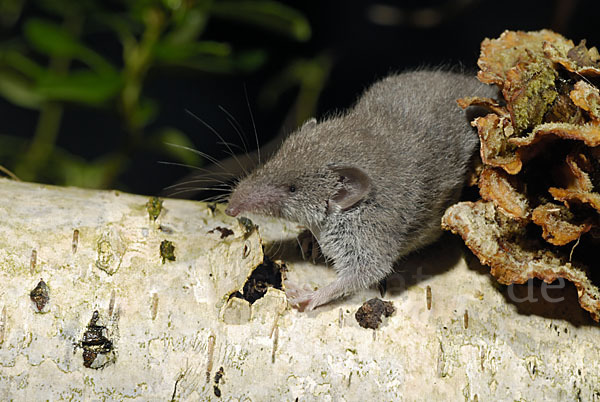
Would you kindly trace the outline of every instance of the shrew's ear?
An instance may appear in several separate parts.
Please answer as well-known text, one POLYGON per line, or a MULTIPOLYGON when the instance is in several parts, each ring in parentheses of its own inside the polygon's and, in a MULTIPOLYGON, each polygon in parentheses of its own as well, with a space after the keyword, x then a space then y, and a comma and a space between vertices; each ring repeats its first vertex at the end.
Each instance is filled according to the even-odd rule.
POLYGON ((342 188, 329 200, 329 207, 330 211, 333 209, 346 210, 354 206, 367 197, 371 189, 371 181, 368 175, 360 168, 351 166, 340 166, 330 168, 339 176, 339 180, 342 184, 342 188))

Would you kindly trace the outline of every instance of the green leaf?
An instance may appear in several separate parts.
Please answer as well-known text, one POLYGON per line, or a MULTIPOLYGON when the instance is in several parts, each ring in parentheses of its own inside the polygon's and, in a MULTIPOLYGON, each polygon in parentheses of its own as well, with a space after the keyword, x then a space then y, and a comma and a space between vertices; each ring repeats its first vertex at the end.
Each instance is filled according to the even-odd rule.
POLYGON ((88 70, 74 71, 66 76, 53 74, 49 74, 38 83, 37 90, 39 94, 50 100, 77 102, 92 104, 99 104, 107 101, 117 95, 122 85, 122 78, 117 74, 97 74, 88 70))
POLYGON ((195 146, 188 136, 177 129, 170 127, 161 130, 153 135, 150 139, 148 144, 154 149, 173 158, 178 162, 186 165, 195 166, 201 166, 202 161, 199 155, 182 147, 194 149, 195 146))
POLYGON ((154 56, 156 60, 165 63, 178 63, 200 57, 208 56, 227 57, 231 55, 231 49, 229 45, 224 43, 209 41, 205 41, 194 43, 170 43, 166 41, 161 41, 154 46, 154 56))
POLYGON ((267 53, 262 50, 247 50, 249 51, 240 52, 236 58, 235 63, 237 70, 245 72, 250 72, 254 71, 262 66, 267 60, 267 53))
POLYGON ((24 32, 25 36, 35 50, 47 55, 57 57, 74 58, 82 61, 87 64, 95 70, 101 72, 114 72, 114 67, 105 59, 93 50, 85 46, 81 42, 65 29, 51 21, 33 18, 26 21, 24 28, 24 32))
POLYGON ((135 34, 141 30, 142 25, 137 21, 133 21, 126 15, 104 12, 100 12, 90 17, 95 23, 102 27, 106 27, 115 34, 120 40, 122 42, 135 39, 135 34))
POLYGON ((26 76, 33 78, 41 78, 46 72, 46 70, 32 60, 22 54, 21 51, 10 49, 0 53, 0 63, 12 68, 26 76))
POLYGON ((174 23, 174 26, 171 32, 166 35, 166 39, 171 43, 187 43, 195 41, 200 35, 205 28, 208 17, 206 10, 195 8, 197 9, 183 10, 178 10, 174 13, 172 18, 174 23))
POLYGON ((24 108, 38 109, 44 97, 37 92, 31 83, 25 80, 21 77, 15 74, 5 71, 0 70, 0 95, 11 103, 24 108))
POLYGON ((231 0, 229 1, 215 1, 212 6, 211 10, 215 16, 229 19, 251 24, 286 35, 298 41, 305 41, 309 39, 311 35, 311 30, 309 22, 299 11, 275 1, 263 0, 241 0, 239 1, 231 0))
POLYGON ((52 56, 74 57, 80 53, 82 46, 76 38, 71 35, 68 31, 51 21, 33 18, 26 21, 24 28, 24 35, 36 51, 52 56))

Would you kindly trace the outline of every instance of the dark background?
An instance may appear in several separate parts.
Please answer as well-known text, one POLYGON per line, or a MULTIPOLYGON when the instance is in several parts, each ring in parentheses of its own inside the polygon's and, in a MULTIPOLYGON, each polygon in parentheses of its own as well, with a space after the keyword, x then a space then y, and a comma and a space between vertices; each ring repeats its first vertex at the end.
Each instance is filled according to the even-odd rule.
MULTIPOLYGON (((161 111, 150 126, 173 126, 186 133, 193 141, 197 149, 219 158, 226 157, 225 151, 213 134, 187 113, 188 109, 209 123, 229 141, 240 144, 240 140, 218 107, 223 106, 239 121, 250 144, 255 144, 249 108, 253 114, 259 139, 262 144, 277 134, 297 94, 293 88, 284 92, 271 107, 260 106, 259 95, 274 76, 283 69, 290 59, 301 57, 312 58, 320 54, 327 54, 332 62, 331 70, 318 102, 317 115, 322 116, 331 111, 348 107, 369 83, 392 72, 424 65, 459 64, 475 71, 480 42, 486 37, 496 38, 505 30, 536 30, 544 28, 554 29, 576 43, 585 38, 589 46, 600 45, 600 2, 591 0, 507 1, 460 0, 450 1, 335 1, 282 1, 304 13, 312 26, 312 37, 306 42, 293 42, 258 29, 250 30, 234 22, 210 21, 204 39, 232 40, 240 47, 262 44, 268 49, 269 57, 264 66, 255 72, 240 74, 202 74, 189 71, 165 71, 158 69, 150 71, 144 90, 147 96, 161 101, 161 111)), ((123 134, 120 121, 114 114, 76 105, 67 105, 56 145, 86 159, 93 159, 110 150, 123 134)), ((133 152, 126 170, 109 186, 136 193, 155 194, 187 173, 189 169, 162 165, 156 162, 170 159, 155 152, 133 152)), ((37 112, 20 108, 0 98, 0 133, 26 138, 32 136, 37 118, 37 112)), ((108 38, 100 36, 89 39, 97 50, 110 59, 118 59, 120 48, 108 38)), ((17 22, 1 39, 6 39, 19 34, 21 27, 17 22)), ((41 11, 29 5, 24 8, 22 19, 41 11)), ((10 162, 0 160, 0 165, 10 168, 10 162)))

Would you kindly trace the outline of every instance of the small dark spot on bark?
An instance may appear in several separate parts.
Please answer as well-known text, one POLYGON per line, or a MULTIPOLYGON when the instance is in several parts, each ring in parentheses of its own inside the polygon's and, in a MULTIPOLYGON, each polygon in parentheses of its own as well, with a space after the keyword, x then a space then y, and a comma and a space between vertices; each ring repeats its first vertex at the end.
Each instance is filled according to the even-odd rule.
POLYGON ((223 239, 226 237, 227 237, 234 234, 234 233, 231 229, 222 227, 219 226, 209 231, 208 233, 213 233, 216 231, 220 232, 221 234, 220 238, 223 239))
POLYGON ((160 256, 161 254, 163 265, 167 260, 170 261, 175 261, 176 259, 174 252, 175 247, 172 242, 167 240, 163 240, 160 245, 160 256))
POLYGON ((393 302, 384 301, 376 297, 365 302, 355 313, 355 318, 361 327, 366 328, 377 329, 380 325, 382 321, 381 316, 389 317, 396 311, 392 303, 393 302))
POLYGON ((245 244, 243 248, 242 255, 242 259, 244 259, 248 257, 249 253, 249 248, 247 244, 245 244))
POLYGON ((221 396, 221 392, 218 386, 216 385, 215 384, 213 388, 215 396, 220 398, 221 396))
POLYGON ((40 280, 37 285, 30 293, 30 299, 35 305, 37 312, 42 312, 46 306, 50 299, 49 294, 49 288, 43 280, 40 280))
MULTIPOLYGON (((83 349, 83 365, 87 368, 92 368, 92 365, 99 354, 107 354, 113 351, 113 343, 105 336, 106 326, 96 325, 99 318, 99 312, 95 310, 78 346, 83 349)), ((101 366, 93 368, 101 368, 101 366)))
POLYGON ((218 385, 221 379, 224 375, 224 370, 222 366, 221 366, 217 372, 216 372, 214 380, 215 384, 218 385))

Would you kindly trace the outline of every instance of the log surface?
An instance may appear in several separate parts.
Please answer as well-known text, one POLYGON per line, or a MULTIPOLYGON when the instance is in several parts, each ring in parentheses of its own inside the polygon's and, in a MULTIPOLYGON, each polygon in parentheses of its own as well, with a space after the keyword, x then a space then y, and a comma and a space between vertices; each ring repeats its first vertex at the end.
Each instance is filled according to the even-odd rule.
POLYGON ((166 199, 157 221, 150 220, 146 207, 147 197, 121 193, 21 183, 0 179, 0 400, 208 400, 273 401, 456 400, 600 400, 600 328, 579 308, 574 288, 550 289, 537 285, 514 287, 499 286, 487 273, 487 269, 462 256, 460 242, 450 236, 401 264, 402 271, 388 280, 386 300, 392 301, 397 311, 376 330, 360 328, 354 317, 357 307, 379 293, 371 289, 305 314, 288 307, 284 293, 273 288, 253 304, 228 296, 241 288, 249 274, 263 259, 263 245, 287 261, 289 281, 318 288, 336 275, 330 267, 303 262, 294 246, 299 229, 294 224, 258 218, 259 230, 249 233, 235 220, 203 203, 166 199), (175 261, 163 261, 159 245, 166 239, 174 245, 175 261), (42 280, 47 286, 45 294, 38 286, 38 305, 30 294, 42 280), (232 229, 234 234, 222 238, 216 227, 232 229), (97 310, 97 322, 89 322, 97 310), (563 298, 561 303, 544 300, 563 298))

